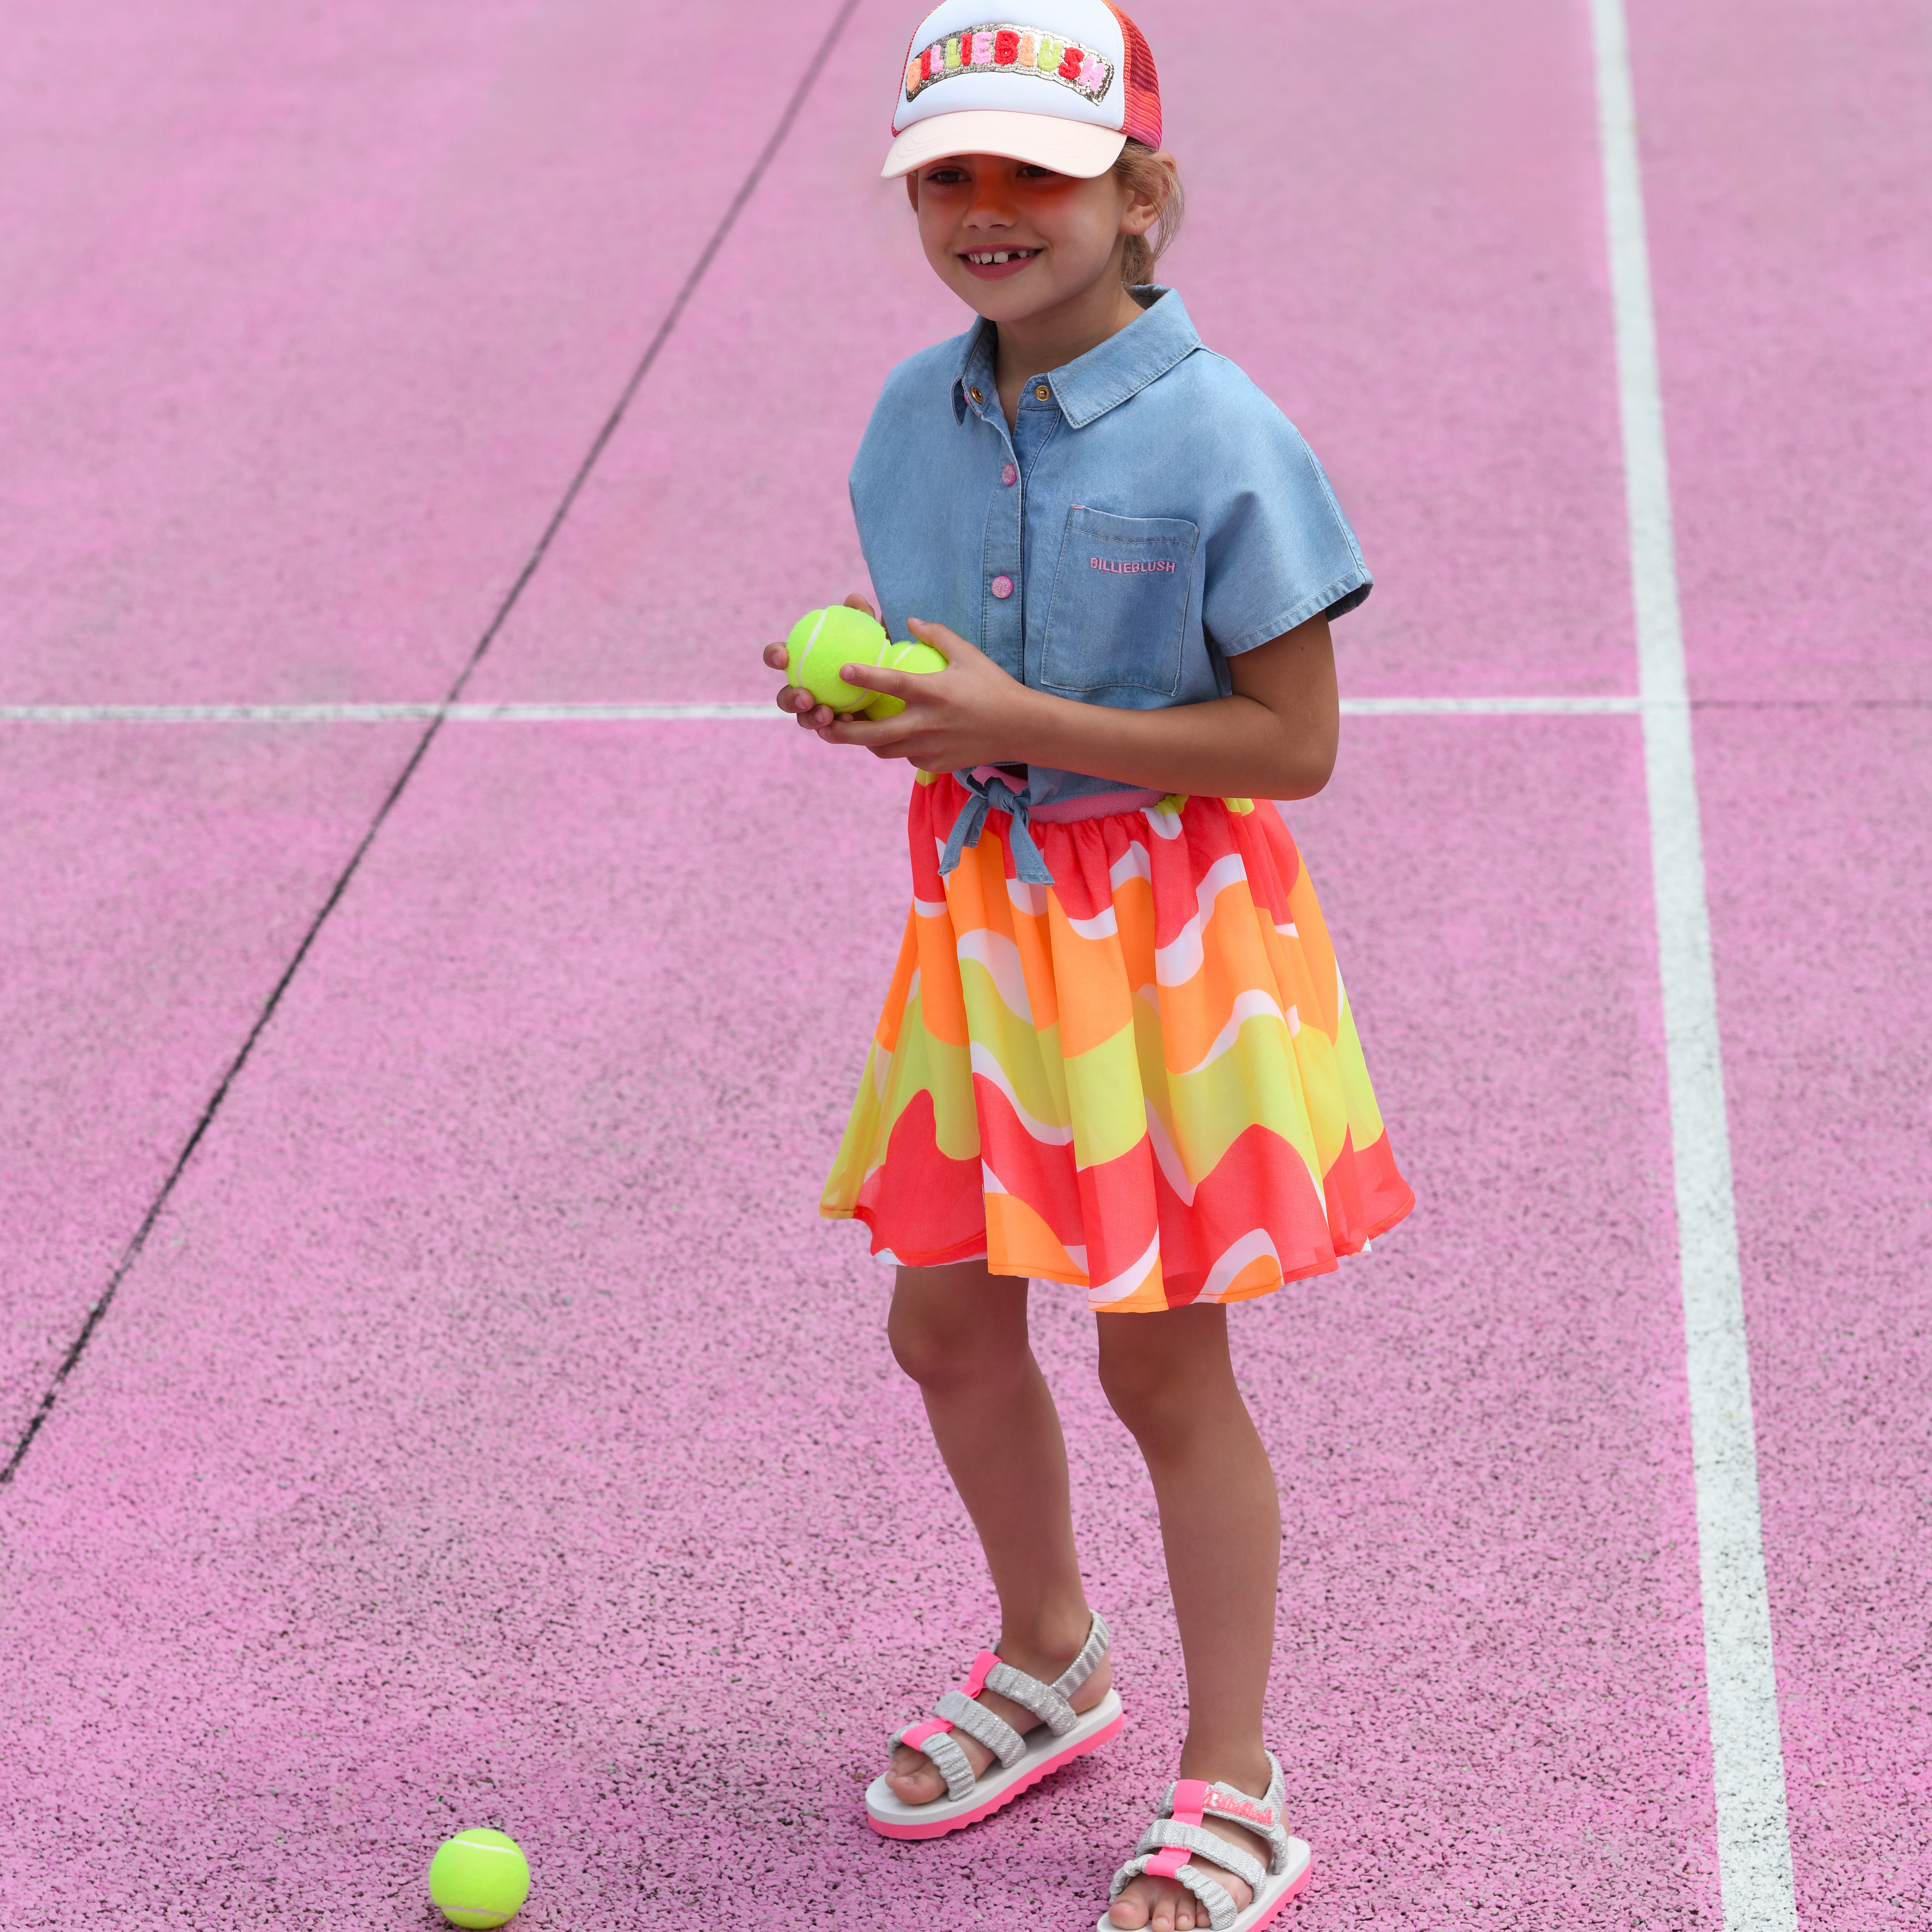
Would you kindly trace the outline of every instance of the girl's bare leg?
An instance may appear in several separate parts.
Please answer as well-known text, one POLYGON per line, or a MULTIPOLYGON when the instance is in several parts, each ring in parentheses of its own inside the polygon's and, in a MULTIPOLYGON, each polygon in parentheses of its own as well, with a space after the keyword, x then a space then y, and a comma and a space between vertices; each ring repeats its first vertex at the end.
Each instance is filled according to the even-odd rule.
MULTIPOLYGON (((1233 1376, 1222 1307, 1196 1305, 1155 1315, 1100 1316, 1100 1377, 1113 1408, 1136 1438, 1148 1464, 1158 1504, 1171 1590, 1185 1660, 1190 1715, 1178 1775, 1223 1781, 1258 1797, 1270 1778, 1262 1740, 1263 1701, 1272 1658, 1280 1541, 1280 1505, 1272 1468, 1233 1376)), ((1142 1879, 1130 1885, 1112 1909, 1117 1927, 1177 1932, 1208 1924, 1206 1911, 1175 1881, 1142 1879)), ((1265 1844, 1240 1828, 1213 1820, 1207 1827, 1266 1859, 1265 1844)), ((1232 1872, 1215 1872, 1240 1906, 1252 1894, 1232 1872)))
MULTIPOLYGON (((1083 1648, 1090 1621, 1073 1541, 1065 1444, 1051 1395, 1030 1348, 1027 1327, 1028 1282, 989 1274, 982 1262, 934 1268, 900 1268, 888 1332, 897 1361, 920 1386, 935 1441, 981 1541, 1001 1607, 1000 1656, 1020 1670, 1050 1683, 1083 1648)), ((899 1745, 886 1774, 893 1791, 908 1804, 926 1803, 944 1794, 945 1780, 924 1754, 899 1745)), ((1023 1733, 1040 1722, 1034 1712, 988 1691, 979 1700, 1023 1733)), ((1110 1668, 1104 1661, 1070 1700, 1076 1709, 1090 1708, 1109 1688, 1110 1668)), ((992 1762, 992 1753, 962 1732, 954 1736, 978 1773, 992 1762)))

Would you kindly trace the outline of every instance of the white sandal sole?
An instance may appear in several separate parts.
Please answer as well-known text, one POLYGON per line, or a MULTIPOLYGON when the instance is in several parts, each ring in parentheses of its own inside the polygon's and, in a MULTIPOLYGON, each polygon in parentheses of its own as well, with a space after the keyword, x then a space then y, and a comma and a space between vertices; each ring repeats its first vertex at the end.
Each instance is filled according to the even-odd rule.
POLYGON ((1043 1726, 1027 1736, 1027 1754, 1009 1768, 995 1761, 976 1781, 972 1791, 958 1801, 943 1797, 926 1804, 908 1805, 892 1792, 884 1773, 867 1788, 865 1802, 868 1820, 875 1832, 888 1838, 910 1840, 933 1838, 970 1825, 997 1810, 1054 1772, 1108 1741, 1124 1726, 1124 1713, 1118 1694, 1110 1688, 1090 1710, 1082 1713, 1072 1730, 1056 1737, 1043 1726))

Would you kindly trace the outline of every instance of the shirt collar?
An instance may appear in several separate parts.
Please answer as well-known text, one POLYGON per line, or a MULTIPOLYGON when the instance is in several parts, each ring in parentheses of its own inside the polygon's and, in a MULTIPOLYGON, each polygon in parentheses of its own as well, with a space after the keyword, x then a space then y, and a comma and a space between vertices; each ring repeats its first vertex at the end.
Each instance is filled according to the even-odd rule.
MULTIPOLYGON (((1046 374, 1056 401, 1070 427, 1082 428, 1130 398, 1203 345, 1177 292, 1162 288, 1154 302, 1124 328, 1071 363, 1046 374)), ((980 414, 997 406, 993 363, 994 327, 983 319, 965 337, 951 394, 956 419, 963 423, 968 408, 980 414), (970 392, 977 386, 982 400, 974 402, 970 392)))

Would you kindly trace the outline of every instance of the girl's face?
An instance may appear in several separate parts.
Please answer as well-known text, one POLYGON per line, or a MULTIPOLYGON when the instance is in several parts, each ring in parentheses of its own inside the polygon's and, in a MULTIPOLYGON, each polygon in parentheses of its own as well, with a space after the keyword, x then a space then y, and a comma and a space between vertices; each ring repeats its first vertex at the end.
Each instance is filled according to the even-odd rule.
POLYGON ((1034 164, 983 154, 949 157, 921 168, 906 178, 927 260, 941 280, 980 314, 996 322, 1017 322, 1078 297, 1104 280, 1119 285, 1118 250, 1124 234, 1145 232, 1158 214, 1150 204, 1134 201, 1112 172, 1090 179, 1064 175, 1034 164))

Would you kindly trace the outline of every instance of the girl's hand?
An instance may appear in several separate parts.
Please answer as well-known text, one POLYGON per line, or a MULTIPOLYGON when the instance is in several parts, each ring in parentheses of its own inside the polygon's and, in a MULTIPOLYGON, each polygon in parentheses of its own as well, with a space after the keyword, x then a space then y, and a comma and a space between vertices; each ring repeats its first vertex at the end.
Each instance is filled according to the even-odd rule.
MULTIPOLYGON (((815 730, 832 724, 837 718, 856 717, 858 713, 835 713, 830 706, 818 702, 808 692, 787 682, 778 693, 776 701, 780 710, 794 716, 800 726, 815 730)), ((788 649, 784 643, 767 645, 763 652, 763 661, 769 668, 782 671, 788 668, 788 649)), ((842 600, 846 607, 856 609, 878 621, 871 604, 863 596, 854 592, 842 600)))
POLYGON ((818 707, 824 718, 808 720, 826 742, 861 746, 881 759, 906 759, 922 770, 940 773, 987 764, 1022 761, 1026 754, 1015 747, 1024 715, 1039 698, 967 640, 944 626, 913 620, 908 626, 915 638, 938 651, 949 662, 944 672, 910 674, 861 666, 850 667, 848 681, 865 688, 899 698, 906 709, 888 719, 874 721, 854 715, 834 719, 826 706, 818 707))

